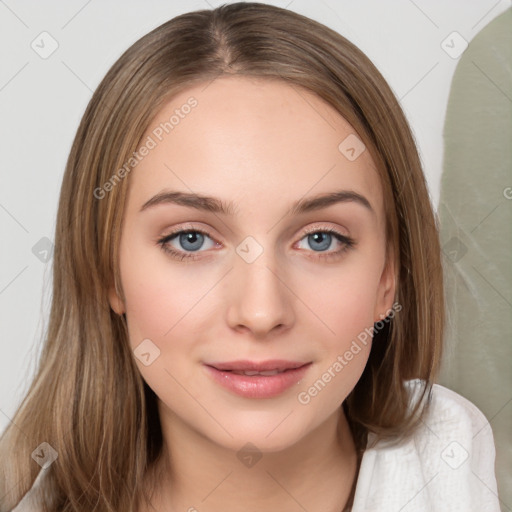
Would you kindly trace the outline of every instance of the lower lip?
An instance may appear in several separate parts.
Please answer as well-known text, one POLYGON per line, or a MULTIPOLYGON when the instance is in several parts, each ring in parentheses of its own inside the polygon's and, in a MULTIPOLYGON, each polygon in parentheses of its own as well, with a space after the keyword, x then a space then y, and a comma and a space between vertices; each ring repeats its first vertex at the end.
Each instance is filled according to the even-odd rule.
POLYGON ((275 375, 267 376, 258 375, 254 376, 249 376, 237 374, 227 371, 222 371, 207 365, 205 367, 214 380, 229 390, 241 396, 248 398, 269 398, 277 396, 299 382, 303 377, 312 363, 309 363, 299 368, 291 369, 275 375))

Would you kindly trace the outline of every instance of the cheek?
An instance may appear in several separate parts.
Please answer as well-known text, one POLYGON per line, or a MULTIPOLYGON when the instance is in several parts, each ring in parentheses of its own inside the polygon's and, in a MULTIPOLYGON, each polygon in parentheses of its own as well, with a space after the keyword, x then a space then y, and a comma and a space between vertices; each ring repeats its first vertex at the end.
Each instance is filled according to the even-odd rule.
POLYGON ((380 277, 380 261, 369 254, 354 255, 337 266, 325 267, 315 273, 305 272, 299 279, 300 296, 304 301, 325 325, 330 328, 325 332, 336 335, 326 337, 342 342, 357 335, 362 330, 373 325, 375 307, 380 277))
POLYGON ((180 387, 171 376, 176 376, 181 384, 190 390, 194 387, 187 381, 188 375, 186 370, 194 357, 191 350, 197 336, 197 317, 204 314, 200 300, 210 287, 192 273, 180 271, 178 266, 171 264, 162 256, 155 257, 155 250, 134 249, 124 253, 124 258, 121 263, 121 276, 126 302, 129 341, 135 356, 135 361, 143 378, 158 396, 180 397, 180 387), (141 355, 149 352, 149 361, 144 361, 141 355))
POLYGON ((315 293, 310 295, 306 302, 313 312, 317 313, 318 319, 307 316, 302 326, 316 342, 316 352, 318 359, 318 365, 308 380, 301 385, 297 398, 298 402, 305 406, 312 404, 317 410, 332 411, 347 397, 357 383, 363 372, 371 350, 374 307, 376 294, 378 272, 360 257, 357 263, 339 267, 337 271, 330 270, 329 277, 320 275, 315 280, 301 281, 307 287, 312 287, 316 282, 315 293))
POLYGON ((121 262, 121 276, 126 302, 126 310, 130 332, 131 345, 136 345, 139 339, 149 338, 158 343, 173 336, 176 329, 188 323, 191 317, 188 313, 197 307, 200 298, 208 291, 208 280, 201 280, 197 273, 181 270, 179 266, 170 262, 160 250, 151 247, 138 249, 136 245, 132 243, 132 248, 124 253, 124 258, 121 262))
POLYGON ((130 278, 124 288, 126 300, 126 310, 130 334, 130 341, 133 347, 144 338, 148 338, 157 341, 173 326, 174 318, 170 313, 178 307, 176 295, 169 292, 160 280, 155 280, 151 274, 156 268, 142 273, 143 266, 135 266, 130 272, 130 278))

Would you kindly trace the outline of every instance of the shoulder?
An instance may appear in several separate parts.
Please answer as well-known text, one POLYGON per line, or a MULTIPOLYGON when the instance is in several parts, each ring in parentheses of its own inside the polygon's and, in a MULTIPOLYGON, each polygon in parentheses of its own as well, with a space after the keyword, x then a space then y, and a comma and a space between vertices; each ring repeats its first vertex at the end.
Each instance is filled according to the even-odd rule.
MULTIPOLYGON (((468 470, 476 476, 484 470, 488 473, 481 476, 485 477, 494 472, 495 448, 493 434, 491 426, 484 414, 470 401, 456 392, 438 384, 433 384, 430 399, 427 404, 424 418, 414 435, 414 444, 417 448, 419 454, 425 462, 430 459, 433 448, 445 465, 453 470, 457 470, 466 464, 468 470)), ((408 385, 413 389, 419 386, 419 381, 409 381, 408 385)))
MULTIPOLYGON (((427 402, 423 424, 416 432, 416 437, 420 439, 429 433, 439 436, 449 438, 457 437, 461 442, 466 441, 471 445, 490 442, 494 448, 492 429, 487 419, 481 411, 470 401, 456 392, 438 384, 434 384, 427 402)), ((418 393, 425 382, 418 380, 412 380, 405 383, 410 392, 410 407, 413 406, 418 397, 418 393)))
POLYGON ((39 501, 39 495, 43 488, 44 479, 46 474, 45 469, 41 469, 37 477, 29 491, 24 495, 22 499, 18 504, 11 512, 39 512, 42 510, 39 501))
MULTIPOLYGON (((379 512, 403 509, 412 512, 436 510, 500 512, 494 467, 495 455, 494 441, 491 426, 481 411, 471 402, 457 393, 435 383, 425 405, 425 413, 418 427, 409 437, 397 442, 378 441, 375 445, 370 443, 375 437, 370 433, 368 447, 363 456, 357 483, 353 512, 379 510, 379 512)), ((410 395, 410 408, 415 404, 425 382, 417 380, 405 382, 410 395)))

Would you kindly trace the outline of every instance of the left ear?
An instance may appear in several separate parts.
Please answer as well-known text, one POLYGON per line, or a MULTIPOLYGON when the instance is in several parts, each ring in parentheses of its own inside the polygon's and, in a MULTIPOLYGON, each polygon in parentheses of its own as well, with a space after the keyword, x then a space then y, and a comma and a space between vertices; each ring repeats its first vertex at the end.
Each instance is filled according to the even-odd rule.
POLYGON ((388 249, 386 256, 386 261, 378 287, 374 315, 374 323, 384 319, 392 308, 395 295, 396 285, 395 279, 396 275, 394 260, 394 254, 392 249, 388 249))

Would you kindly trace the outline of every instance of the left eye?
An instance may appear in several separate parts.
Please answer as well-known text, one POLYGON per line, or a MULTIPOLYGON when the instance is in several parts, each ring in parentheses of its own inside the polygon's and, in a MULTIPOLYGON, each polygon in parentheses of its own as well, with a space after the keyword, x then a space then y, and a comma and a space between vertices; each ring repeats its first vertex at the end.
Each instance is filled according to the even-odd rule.
POLYGON ((310 247, 316 252, 321 252, 325 251, 330 248, 333 242, 337 242, 342 243, 346 245, 350 245, 350 239, 333 230, 317 230, 319 231, 310 232, 299 241, 299 245, 302 240, 306 240, 310 247))

